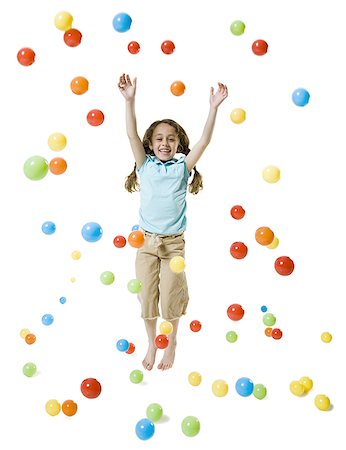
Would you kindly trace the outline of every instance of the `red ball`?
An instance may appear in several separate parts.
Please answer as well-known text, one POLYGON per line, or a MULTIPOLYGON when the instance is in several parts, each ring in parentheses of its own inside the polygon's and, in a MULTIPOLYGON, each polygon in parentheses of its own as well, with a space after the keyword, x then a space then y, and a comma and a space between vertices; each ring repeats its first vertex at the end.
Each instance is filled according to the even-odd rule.
POLYGON ((92 109, 87 115, 87 120, 89 124, 93 126, 97 126, 101 125, 104 121, 104 116, 103 112, 97 109, 92 109))
POLYGON ((135 345, 133 343, 129 343, 129 347, 127 351, 124 353, 130 354, 134 353, 135 349, 135 345))
POLYGON ((248 250, 247 246, 242 242, 235 242, 231 245, 230 250, 230 252, 232 256, 236 259, 242 259, 246 257, 248 250))
POLYGON ((114 245, 118 248, 123 248, 126 244, 126 238, 123 236, 119 235, 115 237, 113 241, 114 245))
POLYGON ((139 43, 135 41, 131 41, 128 45, 128 51, 132 54, 136 54, 140 51, 140 47, 139 43))
POLYGON ((35 60, 35 52, 30 48, 23 48, 19 50, 17 54, 17 59, 20 64, 24 66, 29 66, 33 64, 35 60))
POLYGON ((101 391, 101 384, 96 379, 92 378, 87 378, 82 382, 80 387, 82 394, 86 397, 91 399, 96 398, 100 395, 101 391))
POLYGON ((294 270, 294 262, 287 256, 282 256, 277 258, 274 264, 275 269, 277 273, 281 275, 286 276, 290 275, 294 270))
POLYGON ((169 341, 167 335, 161 334, 157 336, 156 336, 155 340, 155 344, 157 348, 162 349, 166 348, 168 345, 169 341))
POLYGON ((277 340, 281 339, 283 334, 281 330, 279 328, 276 328, 272 329, 271 337, 272 337, 276 340, 277 340))
POLYGON ((81 43, 82 35, 80 31, 72 28, 64 32, 64 43, 70 47, 75 47, 79 45, 81 43))
POLYGON ((239 205, 236 205, 231 208, 230 213, 233 219, 239 220, 243 218, 245 214, 245 211, 243 207, 239 205))
POLYGON ((241 305, 237 304, 233 304, 228 307, 227 312, 228 317, 232 320, 235 321, 241 320, 243 317, 245 312, 241 305))
POLYGON ((252 45, 252 50, 255 55, 261 56, 267 53, 268 47, 268 45, 266 41, 259 39, 261 40, 256 40, 252 45))
POLYGON ((193 320, 190 324, 190 329, 194 332, 198 332, 200 331, 202 326, 200 322, 197 320, 193 320))
POLYGON ((165 40, 161 45, 161 49, 163 53, 168 54, 172 54, 174 52, 175 48, 175 46, 173 42, 169 40, 165 40))

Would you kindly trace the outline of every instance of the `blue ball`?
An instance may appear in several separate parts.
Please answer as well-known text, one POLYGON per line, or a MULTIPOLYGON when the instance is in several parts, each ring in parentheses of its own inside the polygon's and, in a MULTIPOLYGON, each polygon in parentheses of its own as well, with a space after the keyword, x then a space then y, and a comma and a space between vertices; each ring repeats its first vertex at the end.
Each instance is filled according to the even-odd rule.
POLYGON ((262 313, 263 312, 266 312, 267 310, 267 306, 263 305, 261 308, 262 313))
POLYGON ((249 396, 253 393, 254 387, 252 380, 246 377, 241 377, 243 378, 238 379, 235 386, 236 390, 238 394, 244 397, 248 397, 249 396))
POLYGON ((131 26, 132 22, 132 21, 131 17, 127 14, 123 12, 121 12, 116 15, 113 19, 113 26, 116 31, 121 32, 125 32, 129 30, 131 26))
POLYGON ((88 242, 95 242, 99 240, 102 237, 103 231, 101 227, 98 223, 93 222, 89 222, 84 225, 81 231, 83 238, 88 242))
POLYGON ((138 422, 135 429, 137 437, 142 440, 147 440, 151 438, 154 434, 155 430, 155 426, 153 422, 150 420, 146 418, 139 420, 138 422))
POLYGON ((308 104, 310 98, 310 94, 309 93, 306 89, 302 88, 299 88, 295 90, 292 95, 292 101, 293 101, 295 105, 302 107, 308 104))
POLYGON ((66 297, 61 297, 59 300, 61 304, 65 304, 66 302, 66 297))
POLYGON ((46 314, 42 316, 42 320, 41 318, 43 324, 47 326, 52 324, 54 320, 54 317, 50 314, 46 314))
POLYGON ((140 226, 139 228, 139 225, 133 225, 132 230, 133 231, 139 230, 140 226))
POLYGON ((125 339, 121 339, 117 341, 116 346, 118 350, 122 352, 126 352, 128 350, 129 346, 129 342, 125 339))
POLYGON ((41 228, 44 234, 49 235, 53 234, 56 230, 56 226, 53 222, 49 221, 43 223, 41 228))

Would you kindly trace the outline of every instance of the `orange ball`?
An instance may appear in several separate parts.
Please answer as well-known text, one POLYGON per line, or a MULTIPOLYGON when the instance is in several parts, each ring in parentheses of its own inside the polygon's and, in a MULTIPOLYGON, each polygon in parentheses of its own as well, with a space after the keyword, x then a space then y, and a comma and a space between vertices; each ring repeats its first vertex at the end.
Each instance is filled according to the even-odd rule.
POLYGON ((261 227, 256 230, 255 237, 256 241, 261 245, 266 246, 272 243, 272 242, 274 238, 274 234, 272 230, 268 227, 261 227))
POLYGON ((27 333, 25 337, 25 341, 28 345, 32 345, 36 340, 36 336, 34 334, 30 333, 27 333))
POLYGON ((183 82, 179 81, 176 81, 171 84, 170 89, 173 95, 178 96, 180 96, 184 94, 185 90, 185 86, 183 82))
POLYGON ((65 160, 63 158, 57 157, 55 158, 54 158, 50 161, 49 166, 50 171, 52 174, 59 175, 65 172, 67 168, 67 164, 65 160))
POLYGON ((78 407, 76 403, 72 400, 67 400, 63 402, 62 407, 62 412, 67 416, 72 416, 76 414, 78 407))
POLYGON ((87 79, 83 77, 79 76, 73 79, 70 84, 71 89, 74 94, 79 95, 83 94, 88 91, 89 85, 89 83, 87 79))
POLYGON ((134 230, 136 231, 131 232, 129 236, 128 237, 128 244, 135 248, 139 248, 143 246, 145 237, 143 232, 139 230, 134 230))
POLYGON ((273 336, 272 335, 272 329, 271 327, 267 327, 265 330, 265 335, 269 337, 273 336))

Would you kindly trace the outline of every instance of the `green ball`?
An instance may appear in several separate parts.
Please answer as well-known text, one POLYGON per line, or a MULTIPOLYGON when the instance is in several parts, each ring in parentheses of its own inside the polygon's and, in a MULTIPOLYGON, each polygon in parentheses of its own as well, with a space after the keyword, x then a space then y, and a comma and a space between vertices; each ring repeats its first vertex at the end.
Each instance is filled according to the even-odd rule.
POLYGON ((24 365, 22 370, 24 375, 28 377, 31 377, 35 375, 37 371, 37 368, 35 364, 31 362, 29 362, 24 365))
POLYGON ((24 173, 28 179, 36 181, 40 180, 46 176, 48 172, 48 163, 46 159, 40 156, 33 156, 28 159, 25 162, 23 167, 24 173))
POLYGON ((263 323, 267 326, 271 327, 272 326, 276 323, 276 317, 271 313, 266 313, 263 317, 263 323))
POLYGON ((143 380, 143 372, 139 370, 133 370, 130 374, 130 381, 135 384, 138 384, 142 382, 143 380))
POLYGON ((115 277, 113 273, 109 271, 106 271, 102 273, 100 277, 101 282, 105 285, 109 285, 113 283, 115 278, 115 277))
POLYGON ((132 293, 136 293, 136 294, 140 292, 142 285, 141 281, 137 279, 133 279, 129 281, 127 285, 128 290, 132 293))
POLYGON ((267 391, 266 387, 262 384, 256 384, 254 387, 253 394, 257 399, 261 400, 266 397, 267 391))
POLYGON ((200 429, 200 424, 199 419, 193 416, 188 416, 183 419, 181 426, 182 430, 182 431, 185 435, 189 437, 193 437, 197 435, 199 433, 200 429))
POLYGON ((237 341, 238 337, 237 333, 234 331, 230 331, 226 333, 226 339, 228 342, 233 343, 237 341))
POLYGON ((152 403, 147 407, 146 414, 147 418, 151 420, 153 422, 157 422, 161 418, 163 414, 163 410, 161 406, 157 403, 152 403))
POLYGON ((245 30, 245 25, 242 21, 238 20, 235 21, 231 23, 230 29, 232 33, 233 34, 237 36, 238 36, 243 34, 245 30))

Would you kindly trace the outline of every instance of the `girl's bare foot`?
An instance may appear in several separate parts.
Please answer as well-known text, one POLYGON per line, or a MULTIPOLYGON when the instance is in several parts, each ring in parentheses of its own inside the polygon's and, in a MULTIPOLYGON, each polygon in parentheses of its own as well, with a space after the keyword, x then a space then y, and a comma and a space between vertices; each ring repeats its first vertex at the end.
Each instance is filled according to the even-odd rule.
POLYGON ((158 365, 158 369, 165 370, 169 369, 173 366, 175 355, 176 344, 176 340, 170 340, 168 346, 165 350, 163 357, 161 361, 158 365))
POLYGON ((147 370, 151 370, 153 368, 155 361, 156 353, 157 349, 155 345, 149 345, 147 353, 143 361, 142 362, 143 367, 147 370))

